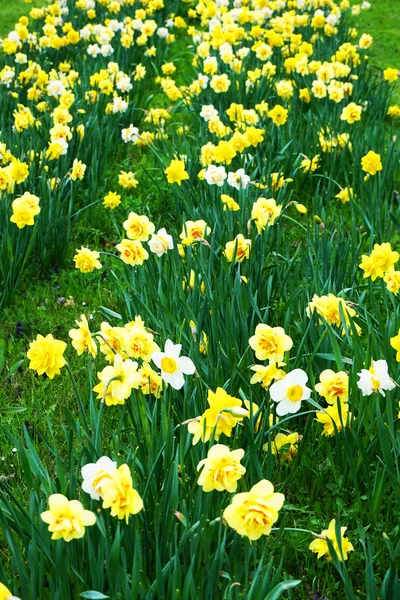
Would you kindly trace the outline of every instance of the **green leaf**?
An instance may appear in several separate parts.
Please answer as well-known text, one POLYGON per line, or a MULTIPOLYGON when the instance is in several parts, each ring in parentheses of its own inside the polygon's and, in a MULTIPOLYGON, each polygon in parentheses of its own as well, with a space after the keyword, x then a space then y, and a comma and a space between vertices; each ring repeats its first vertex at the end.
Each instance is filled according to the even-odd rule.
POLYGON ((3 370, 5 361, 6 349, 6 342, 4 339, 0 339, 0 374, 3 370))
POLYGON ((88 600, 99 600, 106 599, 110 598, 110 597, 100 592, 91 590, 92 591, 86 591, 80 594, 80 597, 84 598, 88 600))
POLYGON ((289 589, 293 588, 298 586, 301 582, 300 580, 291 580, 293 581, 288 581, 279 583, 264 599, 265 600, 277 600, 281 597, 282 593, 289 589))

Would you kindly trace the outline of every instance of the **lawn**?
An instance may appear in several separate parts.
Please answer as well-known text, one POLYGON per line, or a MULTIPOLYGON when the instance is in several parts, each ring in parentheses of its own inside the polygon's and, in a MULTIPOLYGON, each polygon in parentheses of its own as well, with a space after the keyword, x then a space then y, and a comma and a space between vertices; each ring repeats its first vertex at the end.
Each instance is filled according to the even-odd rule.
POLYGON ((19 17, 28 14, 32 7, 38 7, 46 5, 46 0, 36 0, 28 3, 23 0, 0 0, 0 36, 7 34, 8 32, 12 30, 19 17))
MULTIPOLYGON (((34 10, 28 29, 38 33, 29 43, 24 25, 16 27, 22 42, 7 38, 0 54, 0 432, 2 467, 0 478, 0 580, 18 599, 67 600, 77 598, 217 600, 336 600, 394 600, 400 597, 400 395, 399 159, 396 106, 399 101, 399 1, 377 0, 358 16, 345 11, 338 24, 330 1, 304 19, 300 1, 281 19, 280 3, 273 3, 275 20, 268 17, 269 0, 243 2, 216 24, 219 4, 187 1, 96 2, 68 0, 68 17, 34 10)), ((5 38, 21 15, 47 2, 0 1, 0 35, 5 38)))

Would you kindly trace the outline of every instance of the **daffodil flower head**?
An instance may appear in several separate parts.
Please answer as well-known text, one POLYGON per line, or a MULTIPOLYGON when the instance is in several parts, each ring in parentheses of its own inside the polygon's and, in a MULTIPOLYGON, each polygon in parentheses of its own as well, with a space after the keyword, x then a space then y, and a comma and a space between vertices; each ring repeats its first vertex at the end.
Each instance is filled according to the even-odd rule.
POLYGON ((386 360, 382 359, 377 361, 373 361, 369 369, 363 369, 358 373, 359 379, 357 383, 358 388, 361 390, 363 396, 368 396, 378 391, 382 396, 385 396, 385 391, 389 391, 395 388, 395 384, 389 375, 388 370, 388 365, 386 360))
POLYGON ((284 378, 272 384, 269 391, 272 400, 277 403, 276 411, 278 416, 283 416, 289 414, 294 414, 300 410, 302 400, 310 399, 311 389, 306 386, 308 379, 307 373, 300 369, 295 369, 287 374, 284 378))
POLYGON ((182 348, 181 344, 175 344, 169 339, 165 342, 164 352, 155 352, 151 358, 154 363, 161 371, 161 376, 163 380, 177 390, 181 389, 185 383, 184 375, 191 375, 195 373, 195 366, 191 358, 179 356, 182 348))
POLYGON ((82 467, 81 472, 83 480, 82 487, 83 491, 89 494, 92 499, 97 500, 102 497, 101 487, 104 480, 111 477, 113 473, 117 468, 117 463, 113 461, 107 456, 103 456, 98 459, 96 463, 88 463, 82 467))
POLYGON ((337 537, 336 528, 336 521, 334 518, 330 523, 328 529, 322 531, 320 536, 312 542, 310 543, 309 548, 312 552, 316 553, 318 559, 324 556, 330 561, 332 557, 329 545, 327 540, 329 540, 334 551, 339 561, 347 560, 349 552, 353 551, 354 548, 350 541, 345 537, 345 533, 348 527, 340 527, 340 545, 337 537))

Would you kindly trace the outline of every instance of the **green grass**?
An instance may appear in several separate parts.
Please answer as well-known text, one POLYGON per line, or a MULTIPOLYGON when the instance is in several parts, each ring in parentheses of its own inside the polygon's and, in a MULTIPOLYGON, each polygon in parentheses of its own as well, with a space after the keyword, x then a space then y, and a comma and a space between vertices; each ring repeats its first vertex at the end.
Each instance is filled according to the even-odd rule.
MULTIPOLYGON (((400 0, 371 0, 371 8, 367 11, 361 11, 360 15, 352 17, 351 21, 357 29, 359 34, 366 33, 372 35, 374 41, 368 52, 370 65, 376 68, 383 69, 389 67, 400 69, 400 29, 398 25, 400 14, 400 0)), ((393 103, 400 103, 400 83, 397 83, 395 92, 393 95, 393 103)), ((352 4, 361 4, 358 1, 352 4)))
POLYGON ((400 69, 400 30, 398 24, 400 13, 400 4, 399 0, 371 0, 371 8, 367 11, 362 11, 360 15, 352 18, 352 20, 360 35, 367 32, 373 36, 374 42, 368 52, 370 59, 370 64, 382 68, 391 67, 400 69))
POLYGON ((24 0, 0 0, 0 36, 3 35, 12 30, 15 24, 21 16, 28 14, 32 7, 40 7, 46 5, 46 0, 35 0, 30 3, 24 2, 24 0))

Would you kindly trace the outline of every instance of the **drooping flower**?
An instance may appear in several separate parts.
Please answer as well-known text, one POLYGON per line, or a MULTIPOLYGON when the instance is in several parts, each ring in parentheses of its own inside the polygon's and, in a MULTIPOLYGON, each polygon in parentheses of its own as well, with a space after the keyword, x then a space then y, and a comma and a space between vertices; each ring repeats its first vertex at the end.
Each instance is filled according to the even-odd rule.
POLYGON ((82 467, 81 472, 83 480, 82 487, 83 491, 89 494, 92 499, 97 500, 102 497, 102 484, 104 480, 110 478, 116 469, 118 464, 106 456, 103 456, 98 459, 96 463, 88 463, 82 467))
POLYGON ((251 215, 251 218, 254 219, 257 229, 258 233, 260 233, 268 226, 273 225, 275 221, 281 212, 281 206, 277 206, 275 199, 272 198, 268 199, 261 197, 253 204, 251 215))
POLYGON ((381 359, 376 361, 372 361, 372 366, 368 369, 362 369, 360 373, 358 373, 359 379, 357 383, 358 388, 362 391, 362 396, 367 396, 373 394, 374 392, 378 392, 383 396, 385 396, 385 391, 389 391, 395 388, 395 384, 389 375, 388 370, 388 365, 385 359, 381 359))
POLYGON ((73 162, 72 170, 70 176, 72 181, 76 181, 77 179, 82 180, 85 174, 87 166, 81 161, 76 158, 75 158, 73 162))
POLYGON ((280 327, 272 327, 266 324, 260 324, 256 326, 255 334, 249 340, 250 347, 255 351, 256 357, 259 360, 268 360, 275 363, 280 363, 283 359, 284 353, 292 348, 293 342, 289 336, 285 334, 284 329, 280 327))
POLYGON ((209 408, 204 412, 202 416, 189 422, 188 427, 188 432, 194 435, 192 443, 194 446, 200 439, 206 443, 214 434, 214 438, 217 442, 222 433, 230 437, 233 429, 237 424, 243 420, 243 417, 249 415, 248 411, 242 408, 242 400, 229 395, 224 389, 219 387, 216 392, 208 391, 208 400, 209 408))
POLYGON ((224 254, 226 258, 229 262, 241 262, 245 259, 249 259, 251 244, 251 240, 244 238, 243 234, 238 234, 235 239, 226 243, 225 247, 224 254))
POLYGON ((328 538, 331 542, 334 550, 339 561, 347 560, 349 552, 353 551, 354 547, 345 536, 345 533, 348 527, 340 527, 340 533, 341 537, 339 547, 339 541, 336 534, 336 521, 334 518, 330 523, 328 529, 322 531, 319 538, 310 543, 309 548, 312 552, 317 553, 317 557, 318 559, 324 556, 329 560, 332 560, 332 558, 327 540, 328 538))
POLYGON ((62 539, 68 542, 74 539, 79 539, 83 537, 85 533, 85 527, 91 526, 95 524, 96 518, 95 514, 88 510, 85 510, 80 502, 76 500, 68 500, 63 494, 53 494, 48 498, 49 510, 42 512, 40 516, 43 521, 50 526, 48 528, 52 535, 52 540, 62 539))
POLYGON ((273 382, 281 379, 285 376, 285 372, 281 369, 279 369, 274 361, 270 361, 268 365, 254 365, 249 368, 255 373, 250 380, 250 384, 260 383, 263 388, 267 390, 273 382))
POLYGON ((223 517, 229 526, 237 531, 241 536, 245 536, 252 540, 257 540, 263 535, 270 535, 273 524, 278 520, 279 512, 284 502, 285 498, 283 494, 274 492, 274 488, 271 482, 267 480, 262 480, 255 485, 248 492, 236 494, 233 498, 232 503, 224 510, 223 517))
MULTIPOLYGON (((272 454, 280 456, 280 460, 285 460, 292 461, 297 453, 298 449, 298 444, 300 437, 298 433, 296 432, 290 434, 286 434, 279 432, 271 442, 271 446, 270 444, 272 454), (283 447, 285 449, 281 451, 283 447)), ((263 450, 268 451, 269 449, 269 444, 267 443, 263 445, 263 450)))
POLYGON ((242 466, 240 462, 244 455, 244 450, 240 449, 231 451, 227 446, 220 444, 216 444, 208 451, 207 458, 200 461, 197 466, 197 470, 202 470, 198 480, 198 484, 203 487, 203 492, 209 492, 213 490, 222 491, 235 492, 237 488, 237 482, 247 470, 242 466))
POLYGON ((98 394, 97 398, 104 399, 107 406, 119 404, 124 404, 126 399, 130 396, 132 389, 137 389, 139 386, 140 375, 138 373, 138 363, 129 359, 125 360, 117 353, 114 358, 114 364, 106 366, 102 371, 97 373, 100 382, 92 390, 98 394))
POLYGON ((340 432, 345 427, 349 427, 352 416, 352 413, 350 413, 348 403, 338 401, 335 405, 331 405, 322 411, 318 411, 316 414, 316 420, 323 425, 324 429, 323 430, 322 435, 329 437, 335 435, 336 432, 340 432))
POLYGON ((245 172, 242 167, 235 172, 229 172, 228 174, 227 183, 231 186, 238 190, 247 188, 250 182, 250 178, 245 172))
POLYGON ((139 387, 143 394, 147 395, 152 394, 157 398, 160 397, 162 389, 162 379, 161 375, 152 369, 149 363, 144 362, 138 373, 140 376, 139 387))
POLYGON ((183 226, 182 231, 179 236, 182 241, 182 245, 188 246, 196 242, 204 239, 211 231, 211 229, 204 220, 200 220, 192 221, 190 220, 185 222, 183 226))
MULTIPOLYGON (((314 311, 323 318, 331 325, 335 325, 339 327, 342 325, 342 319, 348 328, 351 322, 350 319, 356 315, 356 311, 351 307, 349 303, 342 298, 334 296, 332 293, 319 297, 315 293, 306 310, 307 316, 310 317, 314 311)), ((360 333, 360 327, 355 323, 356 330, 360 333)), ((345 332, 344 327, 343 329, 343 335, 345 332)))
POLYGON ((354 196, 353 188, 347 186, 347 187, 343 188, 339 193, 335 195, 335 198, 338 198, 342 203, 343 204, 348 203, 354 196))
POLYGON ((133 487, 132 477, 129 468, 127 464, 123 464, 119 468, 112 472, 111 477, 102 480, 101 491, 103 499, 102 509, 110 508, 111 515, 121 520, 125 518, 126 523, 128 523, 130 515, 139 513, 143 508, 143 502, 138 492, 133 487))
POLYGON ((100 350, 105 356, 108 362, 113 363, 115 354, 120 354, 122 358, 128 358, 127 354, 124 349, 125 347, 125 329, 121 327, 113 327, 106 321, 101 324, 99 336, 100 342, 100 350))
POLYGON ((329 404, 335 404, 338 397, 341 402, 347 402, 348 398, 348 376, 346 372, 342 371, 336 373, 328 368, 320 374, 320 383, 315 385, 315 389, 320 396, 324 397, 329 404))
POLYGON ((234 212, 240 210, 240 205, 230 196, 222 193, 221 197, 221 201, 223 204, 224 211, 228 210, 234 212))
POLYGON ((29 349, 27 353, 27 356, 30 361, 29 368, 33 369, 41 376, 44 372, 51 380, 56 375, 60 374, 60 369, 64 366, 66 362, 63 354, 67 346, 65 342, 55 339, 52 334, 49 334, 45 337, 39 334, 38 333, 36 340, 30 342, 29 349))
POLYGON ((282 379, 273 383, 269 390, 270 395, 272 400, 277 403, 276 411, 277 415, 282 416, 296 413, 300 409, 302 400, 310 399, 311 389, 306 386, 308 379, 307 373, 300 369, 295 369, 290 372, 282 379))
POLYGON ((72 344, 79 356, 86 350, 95 358, 97 354, 97 347, 96 343, 91 334, 86 316, 82 314, 81 316, 81 320, 76 320, 76 324, 78 325, 78 329, 70 329, 69 334, 72 340, 72 344))
POLYGON ((161 376, 163 380, 177 390, 181 389, 184 384, 184 375, 191 375, 195 373, 196 368, 192 360, 187 357, 180 357, 181 348, 182 348, 181 344, 175 344, 169 339, 165 342, 164 352, 156 352, 152 355, 151 359, 160 370, 161 368, 161 376))

